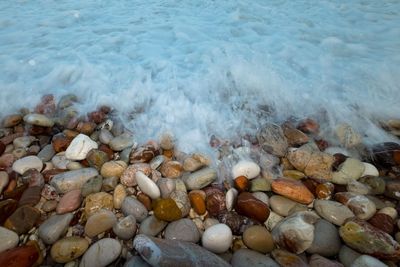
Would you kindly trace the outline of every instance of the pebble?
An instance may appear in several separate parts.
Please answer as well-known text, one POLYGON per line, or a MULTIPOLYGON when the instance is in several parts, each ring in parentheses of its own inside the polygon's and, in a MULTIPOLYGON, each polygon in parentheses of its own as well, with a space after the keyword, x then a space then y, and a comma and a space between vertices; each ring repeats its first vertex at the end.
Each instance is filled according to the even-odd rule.
POLYGON ((234 187, 240 192, 248 191, 250 186, 250 180, 244 176, 238 176, 240 177, 236 177, 233 182, 234 182, 234 187))
POLYGON ((248 249, 244 248, 238 249, 240 250, 235 251, 231 260, 231 265, 234 267, 246 267, 250 266, 255 267, 279 267, 279 265, 271 258, 270 257, 258 252, 248 249))
POLYGON ((336 134, 341 144, 346 148, 351 148, 355 147, 361 143, 362 142, 362 138, 360 134, 355 131, 349 124, 343 123, 339 125, 338 125, 336 129, 336 134))
POLYGON ((102 209, 92 214, 88 219, 85 226, 85 233, 88 237, 92 238, 99 234, 104 232, 112 228, 117 221, 116 217, 112 211, 102 209))
POLYGON ((264 222, 264 224, 269 231, 272 231, 277 224, 282 220, 285 218, 276 213, 272 211, 271 211, 269 216, 267 220, 267 221, 264 222))
POLYGON ((166 229, 165 228, 165 233, 164 235, 165 239, 170 239, 190 242, 197 243, 200 239, 200 234, 196 226, 193 222, 192 220, 185 218, 169 223, 166 229))
POLYGON ((161 239, 150 237, 143 235, 137 235, 133 242, 136 251, 152 266, 190 266, 195 267, 210 266, 227 267, 231 265, 219 257, 200 246, 193 243, 174 240, 161 239))
POLYGON ((113 194, 113 204, 115 209, 121 209, 122 205, 122 204, 124 200, 127 195, 127 193, 123 185, 122 184, 118 184, 115 188, 113 194))
POLYGON ((361 177, 368 176, 372 176, 376 177, 379 176, 379 172, 377 168, 373 165, 369 163, 363 162, 365 168, 363 173, 362 173, 361 177))
POLYGON ((67 159, 65 155, 65 152, 60 152, 54 156, 53 157, 51 160, 52 165, 53 163, 54 168, 58 169, 65 170, 69 167, 67 167, 71 162, 71 160, 67 159))
POLYGON ((46 116, 41 114, 28 114, 23 117, 23 119, 26 123, 39 126, 46 127, 53 127, 54 123, 54 121, 46 116))
POLYGON ((0 246, 0 253, 13 248, 17 246, 19 242, 19 237, 15 232, 8 229, 0 226, 0 241, 1 239, 0 246))
POLYGON ((72 160, 81 160, 85 159, 90 150, 98 148, 98 144, 94 141, 88 136, 84 134, 78 134, 72 141, 69 145, 65 152, 65 155, 67 159, 72 160))
POLYGON ((26 205, 30 206, 34 206, 39 203, 41 196, 41 192, 42 188, 38 186, 33 186, 35 187, 29 187, 23 192, 18 204, 20 206, 26 205))
POLYGON ((97 170, 101 170, 102 166, 109 160, 109 155, 105 152, 101 150, 97 149, 93 149, 88 152, 86 157, 85 159, 88 163, 90 167, 93 167, 97 169, 97 170))
POLYGON ((225 195, 220 189, 216 188, 210 188, 209 192, 207 193, 206 194, 206 208, 208 212, 211 216, 216 216, 226 210, 226 197, 225 195))
POLYGON ((363 176, 365 177, 361 177, 358 181, 365 185, 366 186, 370 189, 368 193, 374 195, 379 195, 384 193, 385 191, 386 183, 385 185, 385 180, 380 177, 370 176, 363 176))
POLYGON ((134 256, 127 260, 123 267, 152 267, 140 256, 134 256))
POLYGON ((142 172, 141 171, 137 171, 139 172, 136 172, 136 180, 139 187, 141 191, 148 195, 150 198, 155 199, 159 198, 161 195, 160 189, 158 187, 154 181, 153 181, 142 172))
POLYGON ((112 161, 106 162, 102 165, 100 173, 104 178, 113 177, 121 177, 121 176, 127 167, 127 165, 124 161, 118 160, 120 161, 112 161))
POLYGON ((73 214, 71 213, 65 213, 67 214, 57 215, 53 215, 41 224, 38 231, 39 236, 43 241, 44 243, 48 244, 52 244, 56 242, 67 230, 69 224, 73 218, 73 214))
POLYGON ((274 248, 274 243, 273 238, 271 234, 265 227, 257 225, 253 226, 251 226, 244 231, 243 236, 243 240, 245 245, 249 248, 264 254, 267 253, 271 252, 274 248))
POLYGON ((113 209, 113 197, 111 194, 104 192, 99 192, 97 193, 91 194, 86 197, 84 210, 87 217, 89 217, 96 212, 102 209, 111 210, 113 209))
POLYGON ((391 217, 394 220, 396 220, 398 216, 398 213, 396 209, 392 207, 386 207, 381 209, 377 212, 380 213, 382 213, 387 215, 391 217))
POLYGON ((183 171, 183 167, 181 163, 177 161, 164 161, 160 168, 160 171, 163 177, 168 178, 177 178, 181 176, 183 171))
POLYGON ((78 258, 85 253, 89 246, 89 242, 85 239, 80 237, 74 236, 70 236, 72 237, 67 237, 59 240, 51 246, 50 254, 53 260, 58 263, 67 263, 72 261, 78 258))
POLYGON ((346 267, 351 267, 353 262, 360 256, 363 255, 359 253, 345 245, 342 245, 342 246, 339 252, 338 258, 341 263, 346 267))
POLYGON ((212 183, 217 177, 217 173, 214 168, 206 167, 190 174, 185 180, 185 184, 188 190, 192 190, 201 189, 212 183))
POLYGON ((320 219, 315 223, 314 238, 312 243, 310 247, 306 251, 311 254, 318 254, 325 257, 331 257, 338 254, 342 245, 338 231, 336 227, 332 224, 324 219, 320 219))
POLYGON ((382 259, 399 259, 400 255, 400 246, 390 235, 379 229, 374 227, 368 223, 360 219, 356 218, 352 218, 347 221, 344 225, 339 228, 339 233, 344 242, 349 246, 364 254, 370 254, 382 259))
POLYGON ((36 140, 37 139, 33 136, 21 136, 23 137, 18 137, 13 140, 14 149, 15 148, 20 148, 27 149, 32 143, 32 142, 36 140))
POLYGON ((127 196, 122 203, 121 209, 122 211, 125 216, 132 215, 133 215, 138 222, 142 222, 147 216, 148 212, 146 208, 141 202, 134 198, 127 196))
POLYGON ((349 208, 357 217, 361 219, 366 220, 370 219, 375 213, 376 211, 376 207, 374 203, 366 197, 362 195, 358 195, 354 193, 348 192, 340 192, 335 194, 335 200, 343 204, 349 208))
POLYGON ((151 169, 155 170, 159 168, 164 161, 166 160, 165 156, 161 155, 157 155, 159 156, 154 157, 150 162, 149 164, 151 168, 151 169))
POLYGON ((134 137, 127 133, 124 133, 120 135, 113 138, 108 144, 112 150, 117 151, 121 151, 125 149, 126 148, 134 146, 135 142, 133 138, 134 137))
POLYGON ((148 217, 141 222, 139 230, 139 234, 143 234, 147 236, 156 236, 166 227, 168 223, 165 221, 160 220, 156 217, 153 215, 152 215, 148 217))
POLYGON ((265 152, 270 153, 274 155, 279 157, 283 157, 286 153, 288 147, 288 143, 282 129, 279 125, 270 123, 263 125, 257 134, 257 140, 261 147, 265 152))
POLYGON ((309 267, 309 266, 305 260, 304 260, 299 256, 295 254, 289 252, 282 249, 274 249, 271 254, 274 259, 279 265, 279 266, 292 267, 309 267))
POLYGON ((249 191, 252 192, 256 192, 261 191, 265 192, 267 191, 271 191, 271 182, 263 177, 259 177, 259 178, 252 179, 250 182, 250 187, 249 191))
POLYGON ((235 208, 238 213, 245 216, 255 220, 261 223, 265 222, 268 218, 270 211, 268 205, 257 199, 250 193, 246 192, 242 192, 238 197, 237 202, 235 208))
POLYGON ((76 170, 64 172, 56 175, 51 179, 50 183, 57 191, 59 193, 63 194, 75 189, 80 189, 83 185, 86 182, 90 179, 98 175, 98 171, 94 168, 85 168, 76 170))
POLYGON ((278 247, 287 249, 289 251, 294 253, 299 254, 303 252, 309 248, 312 244, 314 237, 314 225, 318 219, 318 216, 311 212, 305 211, 303 212, 298 212, 291 215, 282 220, 276 225, 272 231, 272 235, 274 240, 278 247))
POLYGON ((27 206, 21 206, 13 212, 11 216, 5 221, 4 226, 5 227, 15 232, 20 235, 26 233, 34 227, 40 216, 40 211, 33 207, 27 206))
POLYGON ((230 228, 225 224, 223 224, 219 223, 210 227, 205 230, 202 236, 202 246, 208 250, 215 253, 222 253, 227 251, 231 245, 232 243, 232 232, 230 228))
POLYGON ((233 209, 236 203, 237 198, 238 194, 238 191, 234 188, 230 188, 227 192, 225 196, 226 206, 227 210, 230 211, 233 209))
POLYGON ((168 198, 164 199, 160 199, 155 201, 154 206, 154 214, 158 219, 169 222, 178 220, 183 217, 182 216, 182 212, 175 201, 171 198, 168 198))
MULTIPOLYGON (((128 240, 134 237, 135 233, 136 235, 137 226, 135 217, 132 215, 128 215, 113 225, 113 231, 118 237, 119 238, 123 240, 128 240)), ((140 225, 143 225, 143 221, 142 224, 140 225)))
POLYGON ((89 195, 94 193, 98 193, 101 189, 103 184, 103 180, 102 176, 98 175, 94 177, 93 177, 88 180, 82 185, 81 192, 82 196, 85 197, 89 195))
POLYGON ((190 205, 190 201, 186 192, 182 191, 177 191, 172 192, 170 196, 170 198, 174 200, 181 211, 182 215, 182 217, 186 217, 189 214, 191 206, 190 205))
POLYGON ((233 178, 239 177, 240 176, 244 176, 249 179, 252 179, 257 177, 260 173, 260 167, 256 163, 252 161, 242 160, 235 164, 232 168, 232 174, 233 178))
POLYGON ((4 171, 0 171, 0 194, 2 193, 4 188, 8 185, 9 181, 9 177, 8 173, 4 171))
POLYGON ((310 204, 314 199, 314 198, 313 194, 309 191, 307 187, 299 181, 294 180, 285 178, 279 178, 272 181, 271 187, 274 192, 280 195, 282 195, 292 200, 302 204, 310 204))
POLYGON ((282 196, 278 195, 273 195, 269 200, 269 204, 271 209, 276 213, 280 215, 285 217, 292 213, 294 211, 307 210, 306 206, 282 196))
POLYGON ((317 254, 313 254, 310 258, 309 263, 310 267, 318 267, 322 266, 327 267, 342 267, 344 266, 340 263, 336 261, 330 260, 322 256, 317 254))
POLYGON ((314 208, 317 213, 326 220, 338 226, 342 225, 346 219, 351 218, 355 216, 353 212, 347 207, 340 203, 334 201, 326 200, 315 200, 314 203, 314 208))
POLYGON ((118 258, 121 253, 122 249, 121 244, 117 240, 110 238, 103 238, 90 246, 88 250, 84 254, 80 263, 79 267, 104 267, 108 265, 118 258))
POLYGON ((41 209, 45 212, 50 212, 56 209, 58 204, 59 203, 55 200, 49 200, 47 201, 42 205, 41 209))
POLYGON ((199 153, 194 153, 189 157, 184 160, 183 165, 183 169, 186 171, 193 172, 198 170, 202 168, 203 167, 210 165, 211 161, 211 159, 207 156, 203 154, 199 153))
POLYGON ((338 171, 334 172, 332 176, 332 182, 338 184, 346 184, 352 180, 358 180, 361 176, 363 173, 365 169, 363 162, 353 158, 348 158, 338 167, 338 171))
POLYGON ((128 166, 122 174, 120 178, 121 183, 126 186, 130 187, 135 186, 137 185, 136 176, 136 172, 140 171, 144 173, 145 175, 149 176, 151 173, 151 169, 149 164, 145 163, 136 163, 128 166))
POLYGON ((353 180, 351 180, 346 186, 347 191, 350 192, 355 193, 360 195, 364 195, 369 194, 372 190, 372 188, 368 185, 359 181, 353 180))
POLYGON ((107 192, 113 191, 118 184, 119 180, 118 177, 110 177, 103 179, 102 185, 102 189, 100 190, 107 192))
POLYGON ((28 156, 24 157, 15 161, 12 166, 13 171, 17 172, 17 173, 22 175, 23 174, 28 170, 31 169, 35 169, 39 171, 39 172, 42 170, 43 166, 43 162, 36 156, 28 156))
POLYGON ((74 211, 75 210, 80 207, 82 200, 81 194, 81 190, 80 189, 76 189, 68 192, 62 197, 61 198, 57 206, 56 210, 57 214, 62 214, 74 211))
POLYGON ((368 222, 372 225, 381 230, 391 235, 394 231, 394 227, 395 223, 394 219, 388 215, 383 213, 377 213, 371 218, 370 218, 368 222))
POLYGON ((289 146, 296 147, 304 144, 308 142, 309 140, 309 138, 306 134, 299 130, 293 127, 290 127, 289 125, 285 125, 282 127, 285 136, 287 139, 289 146))
POLYGON ((351 266, 352 267, 386 267, 389 265, 387 265, 381 261, 374 257, 367 255, 362 255, 355 259, 351 266))
POLYGON ((32 243, 35 241, 30 241, 25 245, 14 248, 0 253, 0 266, 19 267, 24 267, 39 266, 38 262, 41 256, 41 252, 37 244, 38 243, 32 243))
POLYGON ((108 130, 104 128, 100 130, 99 139, 100 142, 104 144, 108 145, 114 137, 112 133, 108 130))
POLYGON ((2 126, 6 128, 15 126, 19 124, 22 120, 23 119, 21 115, 19 114, 11 114, 6 116, 5 116, 2 121, 2 126))

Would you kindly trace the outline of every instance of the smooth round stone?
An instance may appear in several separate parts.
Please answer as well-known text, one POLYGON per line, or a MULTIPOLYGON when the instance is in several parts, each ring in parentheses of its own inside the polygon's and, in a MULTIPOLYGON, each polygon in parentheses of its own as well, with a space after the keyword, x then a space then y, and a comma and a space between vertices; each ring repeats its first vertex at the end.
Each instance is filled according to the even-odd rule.
POLYGON ((141 171, 137 171, 139 172, 136 172, 136 180, 139 187, 141 191, 150 197, 150 198, 155 199, 160 198, 161 194, 160 190, 154 181, 153 181, 141 171))
POLYGON ((103 180, 102 176, 98 175, 92 178, 91 178, 83 184, 81 191, 82 196, 85 197, 89 195, 94 193, 98 193, 101 189, 103 184, 103 180))
POLYGON ((122 248, 121 244, 117 240, 110 238, 104 238, 91 245, 88 249, 83 256, 81 261, 79 267, 104 267, 108 265, 114 261, 121 254, 122 248))
POLYGON ((281 248, 284 248, 289 251, 294 253, 299 254, 303 252, 311 246, 314 238, 314 225, 319 218, 312 212, 305 211, 295 213, 279 222, 274 228, 272 232, 272 235, 276 245, 281 248))
POLYGON ((115 151, 121 151, 125 149, 125 148, 132 147, 135 143, 135 142, 133 138, 130 134, 126 133, 125 133, 113 138, 109 143, 110 148, 115 151))
POLYGON ((138 234, 134 240, 133 244, 136 250, 141 256, 144 259, 152 266, 189 266, 196 267, 211 266, 226 267, 230 266, 229 264, 218 256, 208 251, 202 247, 194 243, 175 240, 161 239, 138 234))
POLYGON ((34 206, 39 203, 41 196, 41 192, 42 188, 38 186, 32 186, 34 187, 29 187, 23 192, 21 197, 19 201, 19 206, 27 205, 30 206, 34 206))
POLYGON ((91 149, 87 154, 86 158, 85 158, 88 163, 90 167, 93 167, 99 170, 101 170, 102 167, 104 163, 108 162, 109 158, 109 155, 105 152, 101 150, 97 149, 91 149))
POLYGON ((121 209, 124 215, 127 216, 129 215, 133 215, 138 222, 142 222, 147 216, 148 215, 148 211, 144 205, 141 202, 134 198, 130 197, 126 197, 122 203, 121 209))
POLYGON ((161 173, 163 177, 170 178, 177 178, 181 176, 183 171, 183 167, 181 163, 177 161, 169 160, 171 161, 164 161, 159 170, 161 173))
POLYGON ((41 151, 37 155, 39 159, 40 159, 44 162, 50 161, 51 159, 55 154, 55 152, 53 146, 51 144, 47 144, 49 145, 44 146, 41 151))
POLYGON ((65 155, 67 159, 72 160, 81 160, 85 159, 90 150, 98 148, 98 144, 94 141, 88 136, 84 134, 78 134, 72 141, 65 152, 65 155))
POLYGON ((308 263, 307 265, 307 260, 299 255, 294 254, 282 249, 276 249, 271 252, 271 254, 274 259, 279 265, 279 266, 302 267, 309 267, 308 263))
POLYGON ((166 198, 170 197, 170 194, 175 190, 176 186, 176 184, 175 179, 167 178, 159 178, 156 183, 157 185, 160 190, 161 196, 161 198, 166 198))
POLYGON ((19 159, 13 163, 12 168, 13 170, 19 174, 24 174, 27 170, 31 169, 35 169, 39 171, 39 172, 42 170, 43 166, 43 162, 36 156, 29 156, 19 159))
POLYGON ((53 215, 41 224, 39 228, 38 233, 39 237, 43 240, 44 243, 48 244, 52 244, 58 240, 67 230, 69 224, 73 218, 73 214, 71 213, 66 213, 68 214, 57 215, 53 215))
POLYGON ((85 239, 80 237, 75 236, 71 236, 60 240, 53 244, 51 248, 50 254, 53 260, 58 263, 66 263, 78 258, 85 253, 89 246, 89 242, 85 239))
POLYGON ((159 156, 154 157, 150 162, 149 164, 151 168, 151 169, 155 170, 159 168, 164 161, 166 160, 165 156, 161 155, 157 155, 159 156))
POLYGON ((65 155, 65 152, 61 152, 57 154, 50 160, 55 168, 63 170, 66 170, 69 163, 71 163, 71 160, 67 159, 65 155))
POLYGON ((310 257, 309 262, 309 266, 312 267, 318 267, 322 266, 329 267, 344 267, 342 264, 337 261, 331 260, 322 256, 317 254, 314 254, 310 257))
POLYGON ((152 267, 140 256, 134 256, 127 260, 123 267, 152 267))
POLYGON ((85 233, 88 237, 92 238, 99 234, 104 232, 112 228, 113 226, 117 221, 116 217, 112 211, 106 210, 99 210, 90 216, 87 221, 85 227, 85 233))
POLYGON ((363 173, 362 173, 361 177, 368 176, 375 176, 375 177, 379 176, 379 172, 377 168, 373 165, 369 163, 363 162, 365 168, 363 173))
POLYGON ((296 210, 307 210, 307 207, 285 197, 277 195, 273 195, 269 200, 269 203, 272 210, 276 213, 280 215, 285 217, 292 213, 291 212, 291 211, 296 210))
POLYGON ((29 114, 25 116, 24 116, 23 120, 27 123, 33 125, 35 125, 45 127, 53 127, 54 123, 54 121, 46 116, 41 114, 37 114, 33 113, 34 114, 29 114))
POLYGON ((115 209, 121 209, 122 205, 122 204, 124 200, 127 195, 127 193, 123 185, 122 184, 118 184, 115 188, 113 194, 113 204, 115 209))
POLYGON ((338 184, 346 184, 352 180, 358 180, 361 176, 363 173, 365 169, 365 165, 360 161, 356 159, 352 158, 347 158, 339 167, 338 171, 333 173, 332 178, 332 182, 338 184))
POLYGON ((355 216, 353 212, 347 207, 338 202, 334 201, 326 200, 315 200, 314 203, 314 207, 316 212, 322 217, 326 220, 338 226, 342 225, 346 219, 351 218, 355 216))
POLYGON ((136 219, 133 215, 129 215, 124 218, 118 222, 113 226, 113 231, 120 239, 127 240, 131 239, 135 234, 137 229, 136 219))
POLYGON ((268 218, 270 211, 268 205, 254 197, 251 193, 247 192, 241 192, 243 193, 239 194, 235 208, 236 212, 240 214, 255 220, 261 223, 265 222, 268 218))
POLYGON ((246 160, 242 160, 235 164, 232 168, 232 174, 233 178, 239 177, 240 176, 244 176, 250 179, 256 178, 260 173, 260 167, 255 162, 246 160))
POLYGON ((260 145, 265 152, 270 153, 276 156, 283 157, 286 153, 288 146, 287 140, 283 132, 282 128, 278 125, 270 123, 266 123, 258 132, 257 135, 257 139, 260 145))
POLYGON ((61 198, 57 206, 56 210, 57 214, 62 214, 74 211, 75 210, 80 207, 82 199, 81 196, 81 191, 80 189, 76 189, 68 192, 61 198))
POLYGON ((175 201, 171 198, 167 198, 165 199, 160 199, 155 201, 154 206, 154 214, 158 219, 169 222, 177 220, 181 218, 182 218, 182 212, 175 201))
POLYGON ((84 183, 90 179, 98 175, 98 171, 94 168, 84 168, 82 169, 64 172, 56 175, 51 179, 50 184, 52 186, 57 190, 57 192, 62 194, 70 191, 76 189, 81 189, 84 183))
POLYGON ((21 136, 23 137, 18 137, 13 140, 14 149, 15 148, 25 148, 25 149, 29 147, 33 141, 37 140, 36 139, 34 136, 21 136))
POLYGON ((86 197, 85 212, 88 218, 89 217, 97 211, 102 209, 111 210, 113 209, 113 196, 105 192, 99 192, 97 193, 91 194, 86 197))
POLYGON ((76 170, 84 168, 84 167, 81 163, 72 161, 70 162, 66 165, 66 168, 69 170, 76 170))
POLYGON ((201 189, 212 183, 217 177, 217 172, 212 168, 206 167, 202 169, 192 173, 185 179, 185 184, 188 190, 192 190, 201 189))
POLYGON ((362 255, 355 259, 351 266, 352 267, 386 267, 389 265, 387 265, 381 261, 374 257, 367 255, 362 255))
POLYGON ((230 228, 225 224, 216 224, 206 229, 202 237, 202 246, 208 250, 215 253, 222 253, 227 251, 231 245, 232 243, 232 232, 230 228))
POLYGON ((333 256, 339 253, 342 244, 340 238, 337 228, 332 224, 324 219, 320 219, 314 226, 315 227, 314 234, 314 239, 311 246, 307 250, 308 253, 313 254, 318 254, 322 256, 329 257, 333 256))
POLYGON ((0 226, 0 241, 1 239, 0 246, 0 253, 9 249, 13 248, 17 246, 19 242, 19 236, 13 231, 9 230, 6 228, 0 226))
POLYGON ((127 167, 127 164, 123 161, 111 161, 107 162, 102 165, 100 173, 104 178, 113 177, 120 177, 127 167))
POLYGON ((106 129, 105 130, 104 128, 100 130, 99 139, 101 143, 108 145, 110 142, 114 137, 110 131, 106 129))
POLYGON ((118 185, 119 179, 118 177, 111 177, 103 179, 102 187, 102 191, 104 191, 108 192, 114 190, 117 185, 118 185))
POLYGON ((182 180, 178 178, 173 180, 175 180, 175 191, 182 191, 186 193, 188 190, 185 184, 186 183, 182 181, 182 180))
POLYGON ((227 191, 225 199, 226 203, 226 207, 228 211, 231 211, 236 203, 237 198, 238 194, 238 192, 235 188, 231 188, 227 191))
POLYGON ((362 255, 349 247, 345 245, 343 245, 340 250, 339 253, 338 257, 340 262, 346 267, 351 267, 353 262, 359 257, 362 255))
POLYGON ((250 185, 250 192, 254 192, 261 191, 265 192, 267 191, 271 191, 271 184, 268 180, 263 177, 259 177, 259 178, 252 179, 250 185))
POLYGON ((236 251, 235 251, 231 260, 231 263, 232 267, 250 267, 248 266, 257 267, 279 267, 279 265, 272 259, 270 257, 258 252, 249 249, 243 248, 240 249, 236 251))
POLYGON ((159 234, 167 225, 168 223, 165 221, 160 220, 156 217, 153 215, 151 215, 141 222, 139 230, 139 234, 143 234, 147 236, 155 236, 159 234))
POLYGON ((274 242, 271 233, 264 227, 263 226, 255 225, 256 226, 251 226, 244 231, 243 236, 243 240, 245 245, 249 248, 264 254, 272 251, 274 247, 274 242))
POLYGON ((59 203, 55 200, 49 200, 47 201, 42 205, 41 210, 43 210, 45 212, 50 212, 56 209, 58 204, 59 203))
POLYGON ((165 239, 168 239, 185 241, 196 243, 200 240, 200 234, 196 226, 193 222, 192 220, 186 218, 175 221, 168 224, 167 228, 165 229, 165 233, 164 235, 165 239))

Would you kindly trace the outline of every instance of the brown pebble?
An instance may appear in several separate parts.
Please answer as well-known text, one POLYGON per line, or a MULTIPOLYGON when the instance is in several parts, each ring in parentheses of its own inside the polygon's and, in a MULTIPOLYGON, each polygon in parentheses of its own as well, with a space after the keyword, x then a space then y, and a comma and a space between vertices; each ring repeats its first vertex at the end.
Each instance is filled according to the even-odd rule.
POLYGON ((298 124, 297 129, 305 133, 313 134, 317 134, 319 131, 319 126, 318 122, 312 119, 308 118, 302 121, 298 124))
POLYGON ((37 264, 40 258, 40 249, 38 245, 33 245, 32 240, 29 244, 14 248, 0 253, 0 266, 9 267, 26 267, 37 266, 40 264, 37 264))
POLYGON ((67 138, 65 134, 64 133, 60 133, 55 135, 54 135, 51 142, 55 152, 58 153, 66 150, 72 141, 72 138, 67 138))
POLYGON ((270 212, 268 205, 261 201, 255 198, 251 193, 247 192, 244 192, 239 194, 237 201, 235 210, 240 214, 255 220, 261 223, 263 223, 268 219, 270 212))
POLYGON ((35 187, 28 187, 23 193, 19 201, 19 207, 26 205, 30 206, 34 206, 38 203, 39 203, 41 196, 41 187, 37 186, 33 186, 35 187))
POLYGON ((226 210, 226 206, 225 195, 222 191, 215 189, 216 190, 212 193, 207 193, 206 191, 206 208, 210 215, 212 216, 216 216, 222 212, 226 210))
POLYGON ((272 181, 271 185, 273 192, 279 194, 299 203, 304 204, 309 204, 314 200, 314 196, 313 195, 304 184, 299 181, 291 179, 283 178, 279 178, 272 181))
POLYGON ((394 227, 395 221, 389 215, 382 213, 376 213, 368 222, 372 225, 381 230, 391 235, 394 231, 394 227))
POLYGON ((20 235, 21 234, 27 233, 36 223, 39 220, 40 216, 40 211, 35 208, 28 206, 24 206, 20 207, 5 221, 4 226, 5 227, 13 231, 14 231, 20 235))
POLYGON ((8 199, 0 201, 0 225, 2 225, 10 215, 14 213, 18 206, 18 202, 15 200, 11 199, 8 199))
POLYGON ((163 177, 168 178, 177 178, 181 176, 183 171, 183 166, 180 162, 176 161, 165 161, 161 166, 160 171, 163 177))
POLYGON ((146 145, 141 146, 131 152, 130 157, 130 163, 147 163, 151 161, 155 156, 159 155, 159 151, 158 150, 155 146, 150 144, 146 144, 146 145))
POLYGON ((145 194, 141 192, 137 195, 137 200, 138 200, 145 206, 148 211, 150 211, 152 208, 152 201, 150 197, 145 194))
POLYGON ((83 134, 90 135, 93 133, 97 125, 93 122, 79 122, 77 126, 76 125, 76 130, 81 133, 83 134))
POLYGON ((248 191, 249 187, 250 187, 250 183, 249 179, 248 179, 244 176, 240 176, 234 179, 234 187, 240 192, 248 191))

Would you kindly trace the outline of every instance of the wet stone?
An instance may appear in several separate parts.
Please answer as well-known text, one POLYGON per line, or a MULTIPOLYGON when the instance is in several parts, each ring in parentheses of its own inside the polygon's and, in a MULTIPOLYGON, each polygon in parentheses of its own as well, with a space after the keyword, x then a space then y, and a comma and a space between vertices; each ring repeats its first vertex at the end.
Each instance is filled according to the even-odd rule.
POLYGON ((92 168, 82 168, 84 169, 80 169, 66 172, 55 175, 51 181, 50 180, 50 185, 51 185, 56 189, 58 193, 65 193, 72 190, 81 188, 85 182, 94 177, 98 175, 98 171, 96 169, 92 168))
POLYGON ((393 234, 394 230, 395 221, 389 215, 382 213, 377 213, 371 218, 370 218, 368 222, 375 227, 389 234, 393 234))
POLYGON ((122 174, 127 167, 127 164, 123 161, 110 161, 104 163, 101 168, 101 174, 104 178, 113 177, 121 177, 122 174))
POLYGON ((257 225, 255 226, 251 226, 244 231, 243 236, 243 240, 245 245, 249 248, 264 254, 272 251, 274 247, 274 243, 273 238, 271 234, 266 228, 262 226, 257 225))
POLYGON ((24 116, 23 120, 27 123, 30 124, 45 127, 51 127, 54 125, 54 121, 46 116, 41 114, 29 114, 25 116, 24 116))
POLYGON ((363 176, 365 177, 361 177, 358 181, 368 186, 369 186, 370 189, 369 194, 377 195, 382 194, 385 192, 385 180, 380 177, 368 176, 363 176))
POLYGON ((285 197, 277 195, 273 195, 269 200, 270 206, 271 209, 278 214, 285 217, 292 213, 295 210, 299 211, 300 210, 307 210, 307 207, 285 197))
POLYGON ((344 222, 346 219, 354 217, 354 213, 347 207, 338 202, 327 200, 315 200, 314 202, 314 206, 315 210, 318 214, 319 215, 326 220, 336 225, 341 226, 344 222))
POLYGON ((154 213, 154 214, 158 219, 169 222, 178 220, 182 217, 182 213, 175 201, 171 198, 168 198, 164 199, 156 200, 153 207, 154 213))
POLYGON ((2 227, 0 227, 0 241, 1 239, 0 246, 0 253, 9 249, 11 249, 17 246, 19 242, 19 238, 17 234, 14 232, 6 228, 2 227))
POLYGON ((38 220, 40 216, 40 211, 32 207, 28 206, 21 206, 5 221, 4 226, 5 227, 19 234, 23 234, 28 232, 36 223, 38 220))
POLYGON ((310 204, 314 199, 314 197, 312 193, 308 190, 306 186, 299 181, 294 180, 292 179, 282 178, 278 178, 273 181, 271 185, 273 191, 278 194, 282 195, 294 201, 298 202, 302 204, 310 204))
POLYGON ((37 186, 33 186, 35 187, 29 187, 24 191, 18 204, 20 206, 26 205, 30 206, 34 206, 38 203, 39 203, 41 196, 41 187, 37 186))
POLYGON ((31 243, 25 245, 8 250, 0 253, 0 266, 24 267, 28 267, 33 266, 38 260, 40 256, 40 250, 38 246, 31 243))
POLYGON ((342 267, 344 266, 340 263, 336 261, 330 260, 322 256, 317 254, 313 254, 310 258, 310 259, 309 263, 310 267, 318 267, 322 266, 327 267, 342 267))
POLYGON ((183 171, 183 167, 181 163, 177 161, 165 161, 161 166, 160 171, 163 177, 170 178, 177 178, 181 176, 183 171))
POLYGON ((126 186, 136 186, 137 184, 136 177, 136 173, 139 171, 143 172, 145 175, 149 176, 151 173, 151 169, 149 164, 145 163, 137 163, 135 164, 129 165, 124 171, 121 176, 120 179, 121 183, 126 186))
POLYGON ((88 162, 90 167, 93 167, 97 169, 98 170, 100 170, 105 163, 109 160, 108 155, 104 152, 100 150, 96 149, 91 149, 93 150, 89 151, 86 157, 86 159, 88 162))
POLYGON ((273 124, 267 124, 262 126, 260 131, 257 134, 257 139, 260 145, 265 152, 281 157, 285 155, 288 147, 288 143, 286 138, 282 129, 279 125, 273 124))
POLYGON ((270 212, 268 205, 257 199, 250 193, 246 192, 242 192, 238 197, 238 199, 236 205, 236 211, 240 214, 255 220, 261 223, 262 223, 267 220, 270 212))
POLYGON ((43 162, 36 156, 29 156, 22 158, 14 162, 12 167, 14 171, 22 175, 23 174, 28 170, 31 169, 35 169, 39 171, 40 172, 41 171, 43 166, 43 162))
POLYGON ((116 177, 110 177, 103 179, 102 188, 102 190, 108 192, 114 190, 117 185, 118 185, 119 179, 116 177))
POLYGON ((214 169, 207 167, 190 174, 185 180, 185 184, 188 190, 192 190, 201 189, 212 183, 217 177, 217 173, 214 169))
POLYGON ((115 151, 121 151, 125 149, 125 148, 132 147, 135 143, 134 139, 133 138, 130 134, 126 133, 122 134, 113 138, 109 143, 110 148, 114 150, 115 151))
POLYGON ((242 248, 236 251, 235 251, 231 260, 231 263, 233 267, 246 267, 250 266, 257 267, 279 267, 279 265, 271 258, 270 257, 258 252, 246 248, 242 248))
POLYGON ((216 191, 206 197, 206 208, 208 212, 211 216, 216 216, 222 212, 226 210, 226 206, 225 195, 222 191, 218 190, 216 190, 216 191))
POLYGON ((55 210, 58 204, 59 203, 55 200, 49 200, 47 201, 42 205, 41 210, 43 210, 45 212, 50 212, 55 210))
POLYGON ((306 261, 305 261, 299 256, 295 254, 289 252, 282 249, 274 249, 271 254, 274 259, 279 265, 279 266, 292 267, 309 267, 309 266, 306 261))
POLYGON ((76 189, 68 192, 61 198, 57 206, 57 211, 56 209, 57 214, 62 214, 74 211, 75 210, 80 207, 82 200, 81 194, 81 190, 80 189, 76 189))
POLYGON ((113 204, 115 209, 120 209, 124 200, 127 195, 126 191, 122 184, 118 184, 115 188, 113 194, 113 204))

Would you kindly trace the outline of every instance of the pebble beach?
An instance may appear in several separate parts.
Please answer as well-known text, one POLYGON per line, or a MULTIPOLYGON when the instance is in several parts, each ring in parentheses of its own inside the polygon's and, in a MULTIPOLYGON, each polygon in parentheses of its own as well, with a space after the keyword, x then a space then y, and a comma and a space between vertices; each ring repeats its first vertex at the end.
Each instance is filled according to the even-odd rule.
MULTIPOLYGON (((398 214, 400 210, 400 142, 384 142, 367 146, 363 141, 363 134, 357 132, 348 124, 338 124, 334 131, 339 145, 331 145, 327 138, 321 135, 320 122, 312 118, 260 125, 258 131, 234 141, 211 136, 209 142, 212 155, 199 151, 184 153, 176 147, 176 140, 172 132, 161 133, 157 139, 138 144, 134 129, 126 128, 112 107, 103 106, 86 114, 79 113, 75 108, 77 97, 71 94, 58 98, 46 94, 33 109, 22 108, 19 113, 2 115, 0 132, 0 266, 18 267, 41 266, 95 267, 116 266, 232 266, 236 267, 253 266, 330 266, 361 267, 397 266, 400 259, 400 222, 398 214)), ((400 120, 381 121, 382 129, 395 136, 399 136, 400 120)))

